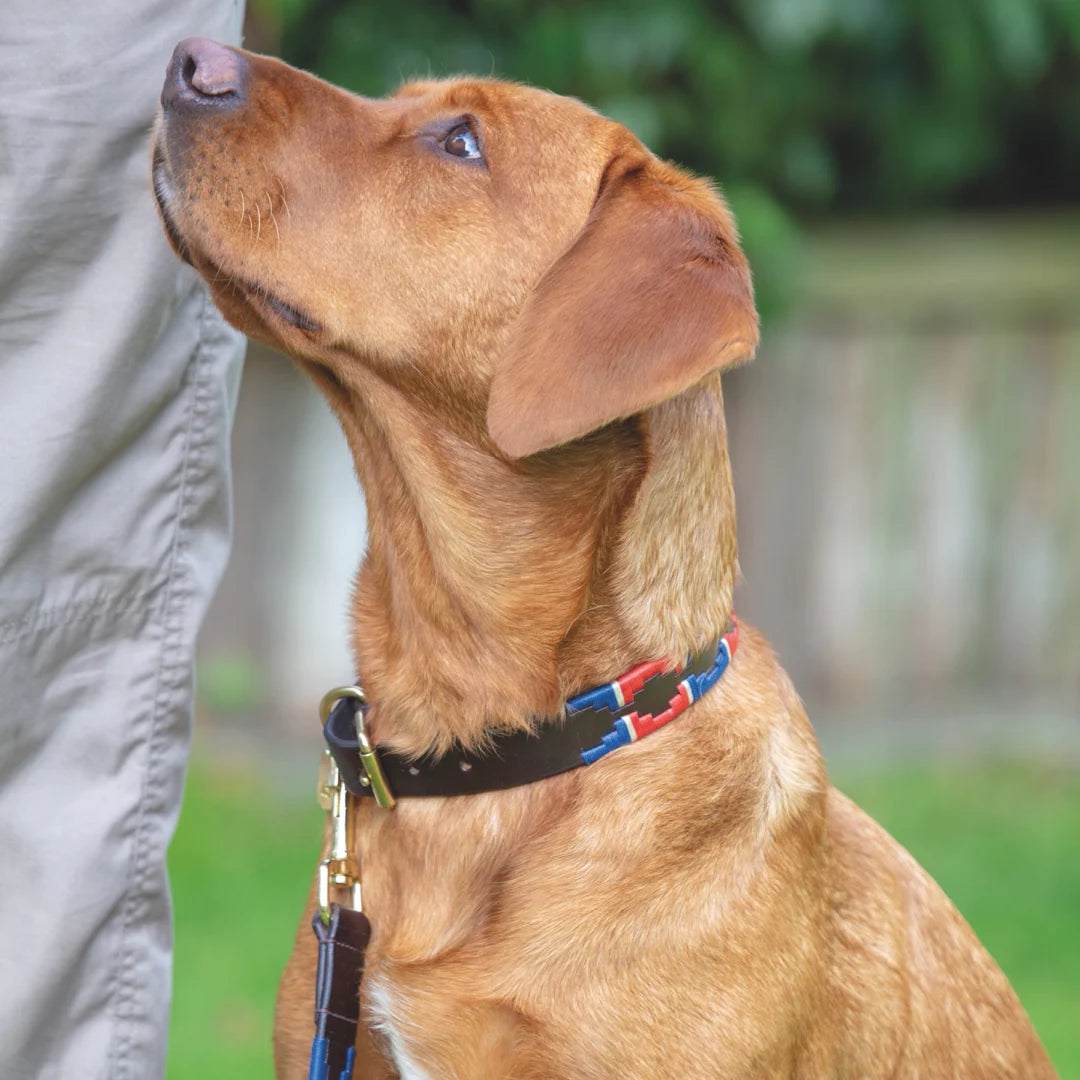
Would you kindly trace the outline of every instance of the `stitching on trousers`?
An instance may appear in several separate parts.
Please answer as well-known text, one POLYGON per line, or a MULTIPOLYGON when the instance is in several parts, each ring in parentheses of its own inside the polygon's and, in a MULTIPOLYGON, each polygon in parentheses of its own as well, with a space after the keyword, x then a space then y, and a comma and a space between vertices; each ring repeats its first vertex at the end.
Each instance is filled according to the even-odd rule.
POLYGON ((110 1077, 114 1080, 145 1080, 131 1075, 130 1068, 133 1045, 134 1004, 139 991, 139 954, 130 938, 132 929, 148 902, 146 860, 157 816, 151 812, 160 796, 157 781, 163 747, 162 728, 187 669, 184 651, 185 614, 191 603, 190 569, 183 564, 189 547, 193 491, 205 478, 205 456, 210 425, 207 420, 212 379, 212 350, 208 342, 212 308, 205 289, 202 294, 199 339, 189 368, 193 387, 186 421, 175 530, 161 609, 162 640, 157 678, 146 731, 148 753, 138 805, 129 872, 129 882, 121 916, 119 960, 114 978, 114 1002, 115 1034, 110 1047, 110 1077))

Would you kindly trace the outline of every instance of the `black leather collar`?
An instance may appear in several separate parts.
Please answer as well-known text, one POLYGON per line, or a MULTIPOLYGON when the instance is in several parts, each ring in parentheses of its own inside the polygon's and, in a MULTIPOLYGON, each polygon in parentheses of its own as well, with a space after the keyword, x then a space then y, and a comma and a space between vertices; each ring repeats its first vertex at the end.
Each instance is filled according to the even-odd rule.
MULTIPOLYGON (((739 641, 735 616, 724 635, 693 656, 682 669, 663 671, 661 663, 641 664, 617 680, 568 700, 565 719, 542 720, 535 732, 495 732, 488 747, 478 752, 452 751, 441 756, 405 757, 378 745, 374 749, 393 798, 468 795, 531 783, 597 761, 608 753, 651 733, 678 715, 718 681, 731 660, 739 641)), ((355 795, 370 796, 372 792, 360 754, 356 730, 356 709, 366 707, 353 697, 342 697, 330 712, 324 726, 324 737, 348 790, 355 795)))

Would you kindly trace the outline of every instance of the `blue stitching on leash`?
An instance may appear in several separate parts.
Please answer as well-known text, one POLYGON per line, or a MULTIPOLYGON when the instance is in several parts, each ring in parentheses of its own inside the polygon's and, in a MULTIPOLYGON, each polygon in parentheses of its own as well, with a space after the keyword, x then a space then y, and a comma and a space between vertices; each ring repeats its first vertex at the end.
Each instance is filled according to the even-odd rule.
MULTIPOLYGON (((328 1069, 329 1039, 316 1037, 313 1041, 309 1067, 308 1080, 330 1080, 328 1069)), ((350 1047, 347 1053, 345 1069, 341 1072, 337 1080, 352 1080, 355 1057, 355 1048, 350 1047)))

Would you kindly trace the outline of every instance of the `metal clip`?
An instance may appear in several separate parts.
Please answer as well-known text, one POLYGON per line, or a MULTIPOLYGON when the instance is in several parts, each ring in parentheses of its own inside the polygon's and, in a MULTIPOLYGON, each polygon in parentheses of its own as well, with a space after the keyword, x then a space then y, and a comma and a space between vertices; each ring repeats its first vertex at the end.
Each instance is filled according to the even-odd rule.
POLYGON ((328 813, 332 810, 334 791, 340 780, 340 775, 333 757, 329 749, 324 749, 319 764, 317 784, 317 801, 320 808, 328 813))
POLYGON ((349 793, 331 757, 328 769, 325 758, 320 772, 320 805, 324 805, 329 798, 328 810, 331 822, 331 843, 328 857, 320 862, 318 870, 318 900, 320 917, 325 926, 330 923, 331 889, 349 890, 348 905, 355 911, 362 911, 361 885, 358 869, 349 847, 349 824, 348 819, 349 793))
POLYGON ((324 725, 338 700, 349 697, 358 703, 353 714, 360 758, 366 775, 360 779, 365 786, 370 786, 375 799, 379 806, 388 809, 393 809, 396 802, 381 768, 375 748, 369 740, 364 727, 364 708, 368 702, 362 688, 356 685, 334 688, 325 694, 320 704, 320 715, 324 725))

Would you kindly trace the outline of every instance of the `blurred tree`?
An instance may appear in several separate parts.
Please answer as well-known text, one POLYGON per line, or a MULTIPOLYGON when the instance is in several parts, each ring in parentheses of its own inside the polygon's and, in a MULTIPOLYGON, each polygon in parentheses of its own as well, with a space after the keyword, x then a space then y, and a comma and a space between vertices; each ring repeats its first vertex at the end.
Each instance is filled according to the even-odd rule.
POLYGON ((384 94, 409 77, 467 72, 516 78, 581 98, 632 128, 654 151, 721 180, 739 218, 765 310, 782 301, 798 262, 798 230, 792 222, 835 213, 891 213, 957 207, 1000 208, 1075 202, 1080 174, 1080 0, 666 0, 661 4, 644 0, 454 0, 376 4, 345 0, 251 0, 254 47, 278 52, 289 61, 365 94, 384 94))

